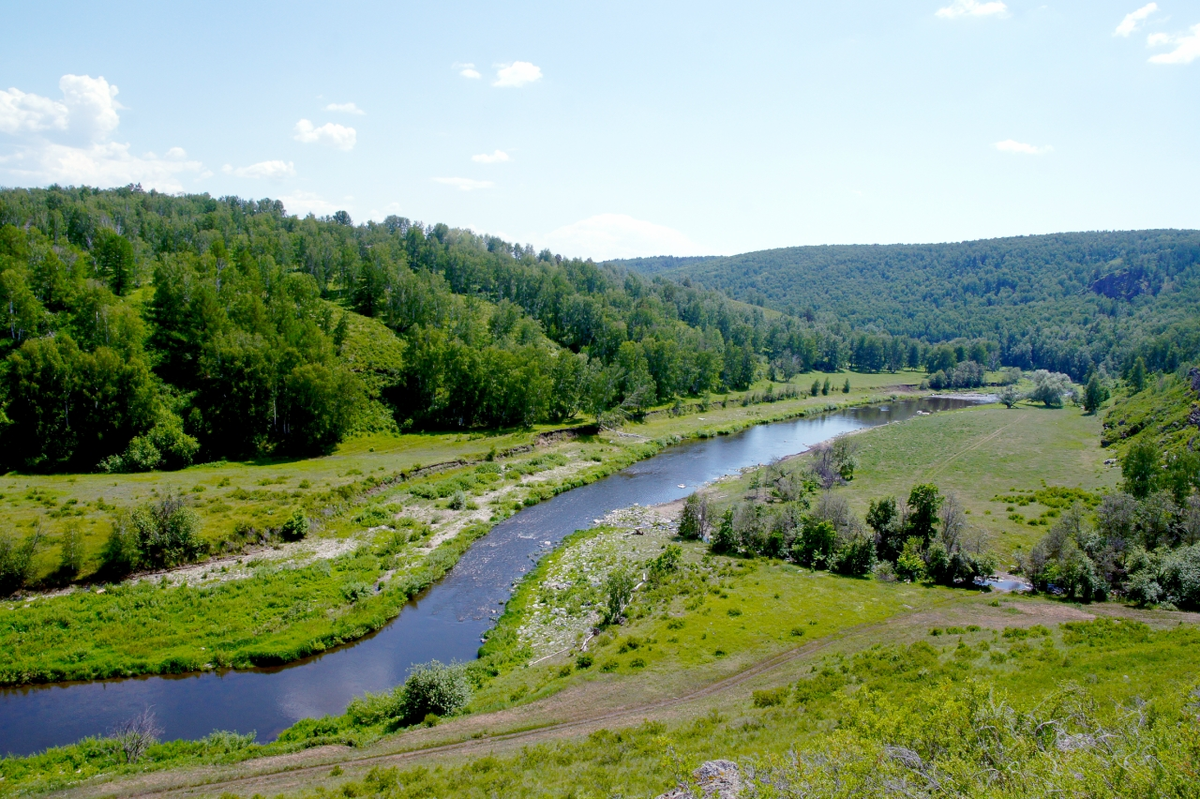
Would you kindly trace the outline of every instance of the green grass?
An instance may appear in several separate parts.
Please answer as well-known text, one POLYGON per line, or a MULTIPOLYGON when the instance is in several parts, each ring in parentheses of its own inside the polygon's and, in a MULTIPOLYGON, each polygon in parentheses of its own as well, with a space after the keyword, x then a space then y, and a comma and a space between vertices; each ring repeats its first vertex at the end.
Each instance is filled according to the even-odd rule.
MULTIPOLYGON (((1073 408, 1050 410, 1022 405, 1010 410, 994 405, 934 414, 871 430, 856 436, 858 465, 853 482, 835 490, 845 495, 856 512, 865 513, 869 501, 887 495, 904 498, 913 484, 932 482, 944 493, 956 493, 970 515, 970 521, 989 532, 993 549, 1005 555, 1017 547, 1028 549, 1045 533, 1045 526, 1033 526, 1007 518, 1009 504, 995 499, 1016 490, 1037 490, 1047 486, 1062 486, 1096 492, 1115 487, 1120 472, 1103 464, 1108 455, 1099 445, 1100 421, 1073 408)), ((1022 515, 1035 518, 1053 507, 1035 502, 1021 509, 1022 515)))
MULTIPOLYGON (((1018 547, 1027 549, 1039 540, 1063 506, 1059 492, 1045 490, 1050 486, 1081 490, 1085 497, 1114 488, 1120 479, 1119 470, 1103 465, 1110 453, 1100 447, 1100 421, 1073 408, 1050 410, 1023 404, 1011 410, 991 405, 941 412, 863 431, 852 436, 858 464, 852 482, 833 490, 848 500, 852 510, 862 517, 871 501, 889 495, 905 499, 914 484, 933 482, 943 494, 954 493, 964 505, 971 523, 987 531, 991 547, 1005 558, 1018 547), (1013 493, 1023 493, 1026 502, 1011 502, 1013 493), (1037 502, 1037 491, 1049 502, 1037 502), (1008 516, 1019 512, 1020 521, 1008 516), (1029 519, 1045 523, 1029 525, 1029 519)), ((753 472, 736 479, 718 484, 714 490, 720 505, 745 494, 753 478, 753 472)))
POLYGON ((562 590, 546 590, 548 575, 560 586, 563 577, 554 567, 590 538, 607 534, 626 543, 625 561, 645 572, 644 541, 651 536, 626 537, 623 530, 598 528, 580 533, 550 556, 519 586, 480 653, 482 666, 499 672, 472 701, 472 711, 496 710, 516 701, 531 703, 577 683, 601 681, 607 690, 620 692, 620 683, 633 675, 644 691, 668 693, 728 676, 753 663, 811 640, 823 638, 859 625, 875 623, 908 610, 955 599, 954 592, 943 589, 836 577, 823 572, 812 572, 779 561, 734 559, 708 556, 702 543, 685 543, 681 573, 662 586, 649 585, 636 594, 624 624, 607 628, 587 648, 593 659, 591 668, 563 671, 563 665, 573 663, 579 648, 527 667, 539 652, 516 632, 529 622, 535 600, 584 618, 588 604, 603 601, 602 590, 581 580, 562 590))
POLYGON ((268 563, 254 567, 250 578, 225 581, 202 587, 163 587, 147 582, 111 587, 103 592, 75 592, 51 601, 0 605, 0 685, 272 665, 308 656, 368 634, 392 619, 412 596, 444 574, 485 527, 477 527, 425 553, 420 530, 379 533, 374 544, 366 544, 345 555, 298 568, 285 568, 268 563))
POLYGON ((1164 452, 1183 452, 1200 434, 1196 426, 1188 421, 1194 405, 1200 400, 1200 395, 1191 389, 1191 380, 1182 374, 1150 376, 1144 389, 1139 393, 1119 395, 1104 415, 1104 441, 1113 446, 1113 456, 1123 453, 1133 441, 1150 440, 1164 452))
MULTIPOLYGON (((664 414, 628 428, 642 437, 593 436, 534 447, 535 437, 549 428, 502 434, 399 435, 384 433, 354 438, 328 457, 291 462, 210 464, 173 472, 136 475, 6 476, 9 491, 0 496, 0 519, 17 528, 40 522, 52 541, 42 552, 39 568, 44 576, 58 565, 57 536, 71 524, 83 528, 89 559, 82 576, 86 583, 115 510, 187 488, 207 541, 236 549, 247 539, 237 531, 276 527, 298 505, 319 522, 316 539, 358 540, 399 511, 432 528, 433 542, 452 540, 470 527, 468 540, 519 509, 604 476, 687 438, 731 433, 762 422, 823 410, 830 399, 857 405, 875 396, 866 391, 743 407, 736 395, 723 405, 678 416, 664 414), (420 467, 459 460, 469 464, 409 480, 404 477, 420 467), (450 510, 447 499, 460 489, 469 497, 466 509, 450 510)), ((234 553, 217 562, 189 588, 173 575, 166 584, 97 592, 90 590, 0 605, 0 643, 14 647, 0 655, 0 682, 9 683, 163 672, 291 660, 371 632, 397 613, 409 587, 352 604, 343 589, 346 582, 374 583, 386 567, 361 561, 348 575, 328 573, 326 566, 287 559, 253 569, 248 578, 220 583, 222 569, 247 571, 234 553), (152 610, 152 637, 128 635, 152 610)), ((446 564, 427 565, 428 546, 411 550, 403 568, 414 574, 440 574, 446 564)), ((467 544, 457 543, 436 552, 459 552, 467 544)))
MULTIPOLYGON (((1109 631, 1102 621, 1081 625, 1078 637, 1059 629, 1031 644, 988 631, 959 636, 944 643, 882 646, 815 665, 813 675, 733 710, 714 710, 687 723, 646 722, 641 725, 525 748, 519 755, 477 757, 435 768, 379 769, 302 793, 307 796, 459 796, 649 796, 667 790, 703 761, 720 758, 756 766, 759 774, 789 773, 789 751, 824 755, 825 763, 837 767, 843 789, 869 779, 871 771, 896 772, 895 761, 882 757, 884 745, 908 747, 927 759, 944 758, 939 778, 962 785, 963 795, 1042 795, 1046 783, 1073 790, 1084 779, 1091 796, 1123 796, 1142 780, 1164 792, 1171 786, 1182 796, 1195 796, 1194 775, 1186 774, 1195 752, 1195 728, 1187 726, 1189 711, 1182 707, 1200 656, 1195 651, 1200 639, 1194 627, 1129 635, 1122 631, 1100 646, 1088 644, 1088 633, 1109 631), (984 719, 996 704, 1034 719, 1058 718, 1065 733, 1095 722, 1121 730, 1121 718, 1145 701, 1145 746, 1164 761, 1164 769, 1140 769, 1131 762, 1115 768, 1119 783, 1105 791, 1108 761, 1102 756, 1068 756, 1065 748, 1014 747, 1003 755, 1011 766, 990 785, 973 769, 957 774, 951 753, 968 760, 986 751, 976 743, 972 720, 984 719)), ((843 795, 831 784, 811 795, 843 795)), ((803 775, 818 781, 822 773, 803 775)))

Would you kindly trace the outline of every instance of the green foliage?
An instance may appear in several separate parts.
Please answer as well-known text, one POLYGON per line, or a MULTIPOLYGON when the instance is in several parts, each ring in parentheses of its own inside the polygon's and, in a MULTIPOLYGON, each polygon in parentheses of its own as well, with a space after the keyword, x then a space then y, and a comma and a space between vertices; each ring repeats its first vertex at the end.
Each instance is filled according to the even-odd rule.
POLYGON ((895 563, 895 574, 900 579, 915 582, 923 580, 926 575, 926 566, 923 554, 924 543, 921 538, 913 536, 906 539, 902 551, 897 557, 895 563))
POLYGON ((195 512, 186 506, 183 498, 178 496, 168 496, 159 501, 138 507, 127 517, 118 517, 113 526, 128 524, 132 529, 132 536, 137 555, 137 566, 155 568, 173 567, 194 561, 205 551, 205 545, 199 536, 199 519, 195 512))
POLYGON ((77 525, 68 525, 60 536, 60 555, 59 574, 68 579, 74 578, 81 571, 84 561, 83 536, 77 525))
POLYGON ((655 583, 663 583, 679 570, 682 553, 682 548, 676 544, 670 544, 656 557, 647 562, 647 566, 649 579, 655 583))
POLYGON ((708 534, 708 506, 707 499, 699 493, 693 493, 687 497, 681 512, 678 528, 678 535, 685 540, 700 540, 708 534))
POLYGON ((1064 374, 1050 372, 1046 370, 1037 370, 1031 376, 1035 386, 1029 394, 1028 399, 1034 402, 1041 402, 1046 408, 1061 408, 1063 404, 1063 397, 1073 393, 1070 377, 1064 374))
MULTIPOLYGON (((678 263, 649 259, 627 262, 634 268, 676 279, 689 278, 737 298, 812 317, 818 325, 874 326, 891 334, 855 352, 856 363, 917 366, 925 363, 929 345, 947 341, 965 350, 955 363, 973 360, 993 369, 992 357, 1000 365, 1067 373, 1079 381, 1103 364, 1110 374, 1123 373, 1140 356, 1150 371, 1173 371, 1181 361, 1200 356, 1200 333, 1193 311, 1200 303, 1200 233, 1166 230, 1043 235, 947 244, 796 247, 678 263), (990 336, 982 355, 969 353, 968 342, 990 336), (920 342, 915 358, 902 356, 909 337, 920 342)), ((927 371, 934 373, 948 366, 945 358, 927 371)))
POLYGON ((1093 374, 1087 384, 1084 391, 1082 404, 1086 413, 1093 414, 1097 412, 1103 404, 1110 396, 1108 389, 1101 383, 1098 376, 1093 374))
POLYGON ((1135 394, 1144 390, 1146 385, 1146 366, 1143 357, 1139 356, 1135 358, 1133 365, 1130 370, 1127 381, 1131 392, 1135 394))
POLYGON ((792 556, 801 566, 824 568, 831 560, 838 546, 837 530, 830 521, 809 517, 804 521, 799 538, 792 546, 792 556))
POLYGON ((907 503, 908 513, 904 536, 918 538, 923 545, 931 540, 935 533, 938 521, 938 513, 943 501, 936 486, 931 484, 919 484, 912 487, 907 503))
POLYGON ((452 715, 467 705, 472 695, 472 688, 462 664, 445 665, 435 660, 414 666, 400 691, 398 706, 399 713, 398 720, 403 723, 413 723, 419 720, 424 720, 431 714, 441 717, 452 715))
POLYGON ((19 541, 10 533, 0 534, 0 596, 6 596, 22 588, 32 575, 35 555, 42 542, 43 537, 40 530, 36 530, 19 541))
POLYGON ((348 219, 288 218, 281 203, 195 195, 176 197, 130 190, 53 189, 0 192, 0 292, 7 315, 0 355, 7 362, 0 399, 12 423, 0 431, 4 465, 20 469, 138 471, 182 466, 194 459, 320 454, 355 430, 521 426, 567 420, 580 411, 634 418, 673 397, 749 387, 771 357, 792 372, 812 369, 817 357, 783 357, 820 339, 806 320, 762 314, 711 291, 638 276, 438 225, 426 227, 401 218, 355 226, 348 219), (144 276, 150 284, 128 296, 144 276), (160 419, 177 417, 162 431, 160 419), (88 279, 98 272, 108 285, 88 279))
POLYGON ((1121 460, 1121 467, 1125 490, 1138 499, 1145 499, 1155 488, 1161 472, 1161 455, 1159 449, 1153 442, 1144 440, 1135 443, 1127 449, 1125 455, 1121 460))
POLYGON ((309 521, 302 509, 296 508, 280 528, 279 533, 281 538, 286 541, 296 541, 301 540, 307 536, 310 526, 309 521))
POLYGON ((1003 387, 998 393, 998 398, 1002 404, 1004 404, 1006 408, 1011 409, 1019 403, 1026 395, 1018 389, 1014 383, 1003 387))
POLYGON ((607 625, 619 623, 626 607, 632 598, 635 583, 633 575, 626 568, 617 568, 610 572, 604 583, 604 602, 602 622, 607 625))

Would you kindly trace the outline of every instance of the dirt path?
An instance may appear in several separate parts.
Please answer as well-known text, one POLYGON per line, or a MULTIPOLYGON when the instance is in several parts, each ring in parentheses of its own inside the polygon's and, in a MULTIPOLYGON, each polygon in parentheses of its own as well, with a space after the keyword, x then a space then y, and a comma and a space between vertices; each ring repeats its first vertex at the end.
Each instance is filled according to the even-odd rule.
MULTIPOLYGON (((435 728, 419 728, 360 751, 335 745, 234 764, 149 773, 106 783, 89 783, 62 795, 74 797, 212 797, 228 792, 242 796, 257 794, 269 796, 311 789, 322 783, 361 779, 372 766, 411 766, 420 762, 515 752, 523 747, 575 735, 583 735, 603 727, 617 728, 637 725, 646 719, 687 712, 687 705, 705 700, 737 700, 737 692, 748 690, 747 683, 778 670, 786 680, 797 677, 786 670, 838 644, 878 643, 880 631, 890 627, 888 638, 911 640, 923 638, 928 627, 972 622, 993 629, 1086 620, 1102 615, 1135 618, 1159 629, 1183 623, 1200 624, 1200 614, 1139 610, 1106 604, 1089 607, 1090 613, 1073 606, 1044 599, 1005 598, 1000 605, 984 604, 984 597, 967 593, 948 596, 923 607, 879 621, 852 626, 820 640, 765 658, 741 671, 675 696, 615 707, 602 707, 602 698, 563 693, 532 704, 463 718, 435 728), (579 712, 578 717, 543 722, 546 713, 579 712), (328 772, 336 764, 343 772, 335 780, 328 772), (488 728, 507 728, 512 732, 488 733, 488 728), (464 740, 445 742, 446 735, 461 736, 464 740)), ((593 685, 580 689, 604 691, 612 688, 593 685)))
MULTIPOLYGON (((573 734, 582 734, 607 726, 632 726, 662 711, 726 693, 759 676, 800 659, 808 658, 847 638, 865 636, 905 617, 925 615, 935 608, 958 601, 959 597, 947 597, 926 607, 881 621, 853 626, 806 645, 771 656, 739 672, 683 694, 639 704, 585 714, 577 718, 521 729, 508 733, 488 734, 460 741, 372 755, 369 750, 360 754, 346 747, 325 747, 233 765, 158 772, 112 782, 83 786, 61 795, 73 797, 183 797, 214 796, 227 792, 243 795, 260 794, 268 796, 310 788, 327 778, 330 767, 338 764, 349 779, 373 766, 409 765, 420 759, 495 753, 573 734)), ((488 720, 507 722, 506 726, 521 726, 521 717, 539 709, 536 704, 473 717, 476 727, 486 727, 488 720)), ((407 742, 402 739, 389 742, 403 746, 407 742)))

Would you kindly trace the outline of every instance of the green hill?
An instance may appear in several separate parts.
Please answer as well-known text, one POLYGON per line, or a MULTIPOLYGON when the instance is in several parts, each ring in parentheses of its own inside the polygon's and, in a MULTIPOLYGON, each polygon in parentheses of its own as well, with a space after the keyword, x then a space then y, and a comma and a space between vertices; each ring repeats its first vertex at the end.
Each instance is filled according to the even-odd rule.
POLYGON ((1069 233, 941 244, 817 246, 774 249, 726 257, 691 259, 649 258, 616 263, 644 273, 689 280, 733 297, 829 324, 845 323, 849 328, 911 337, 932 343, 962 338, 994 340, 998 345, 1000 363, 1025 368, 1049 368, 1081 377, 1097 364, 1119 371, 1136 350, 1153 370, 1172 370, 1196 353, 1200 343, 1194 313, 1200 302, 1200 230, 1153 230, 1145 231, 1069 233))

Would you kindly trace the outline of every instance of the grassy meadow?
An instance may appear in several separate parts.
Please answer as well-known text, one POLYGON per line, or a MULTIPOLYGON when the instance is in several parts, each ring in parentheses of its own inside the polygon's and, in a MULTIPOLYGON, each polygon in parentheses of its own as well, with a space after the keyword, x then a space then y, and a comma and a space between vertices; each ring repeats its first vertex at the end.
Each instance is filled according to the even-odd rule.
MULTIPOLYGON (((519 587, 485 648, 478 690, 465 715, 403 730, 356 727, 348 716, 301 725, 310 737, 285 734, 279 743, 263 745, 214 734, 204 741, 159 743, 138 766, 125 765, 100 740, 0 763, 1 791, 29 794, 73 788, 72 796, 187 788, 189 794, 226 797, 277 796, 652 796, 668 789, 706 759, 733 759, 762 773, 787 771, 790 752, 811 752, 844 768, 843 779, 867 779, 851 767, 860 760, 890 771, 885 746, 904 746, 929 758, 969 757, 953 743, 986 719, 1009 721, 1013 758, 1004 781, 971 783, 961 762, 939 761, 967 796, 982 785, 1009 795, 1033 795, 1067 765, 1051 759, 1073 750, 1030 747, 1024 720, 1061 725, 1065 734, 1088 735, 1099 729, 1147 738, 1138 745, 1175 769, 1185 767, 1196 741, 1188 704, 1200 655, 1196 614, 1133 610, 1112 604, 1085 607, 1052 600, 838 577, 769 560, 710 556, 700 544, 685 543, 676 576, 636 590, 624 624, 538 663, 538 641, 522 635, 542 605, 586 616, 592 585, 585 575, 582 556, 600 551, 604 564, 645 564, 671 543, 670 524, 647 525, 644 517, 579 533, 550 555, 519 587), (1139 729, 1120 726, 1140 713, 1139 729)), ((1123 795, 1101 789, 1114 764, 1093 753, 1070 764, 1101 786, 1086 795, 1123 795)), ((1169 775, 1116 768, 1117 786, 1153 785, 1141 795, 1159 795, 1169 775)))
MULTIPOLYGON (((998 405, 986 405, 922 416, 853 434, 852 438, 857 464, 852 482, 831 489, 848 500, 851 508, 861 519, 871 501, 889 495, 905 498, 914 484, 934 483, 942 494, 953 494, 961 501, 972 524, 986 531, 993 550, 1000 556, 1002 569, 1016 548, 1027 550, 1043 536, 1055 517, 1078 496, 1093 502, 1093 495, 1115 487, 1120 480, 1120 470, 1103 462, 1113 455, 1100 444, 1101 417, 1084 415, 1078 408, 1047 409, 1023 403, 1010 410, 998 405)), ((712 491, 720 504, 746 493, 754 476, 750 472, 739 479, 718 484, 712 491)))
MULTIPOLYGON (((885 400, 884 388, 912 389, 918 373, 895 375, 831 375, 831 384, 850 378, 852 392, 764 401, 769 383, 748 392, 663 408, 621 434, 542 436, 555 430, 545 427, 495 434, 378 434, 351 439, 326 457, 291 461, 205 464, 178 471, 131 475, 5 476, 0 519, 17 531, 40 525, 49 542, 39 553, 38 572, 49 592, 0 603, 0 683, 13 684, 286 662, 362 636, 392 619, 409 597, 446 571, 470 541, 521 508, 607 475, 683 439, 732 433, 761 422, 823 411, 828 407, 885 400), (91 580, 115 511, 181 491, 201 519, 201 532, 216 554, 204 563, 164 573, 135 576, 120 587, 105 587, 91 580), (87 558, 76 587, 65 591, 52 580, 59 558, 59 536, 72 525, 83 531, 87 558), (261 537, 300 507, 315 524, 308 540, 295 545, 261 537)), ((772 398, 785 386, 774 384, 772 398)))

